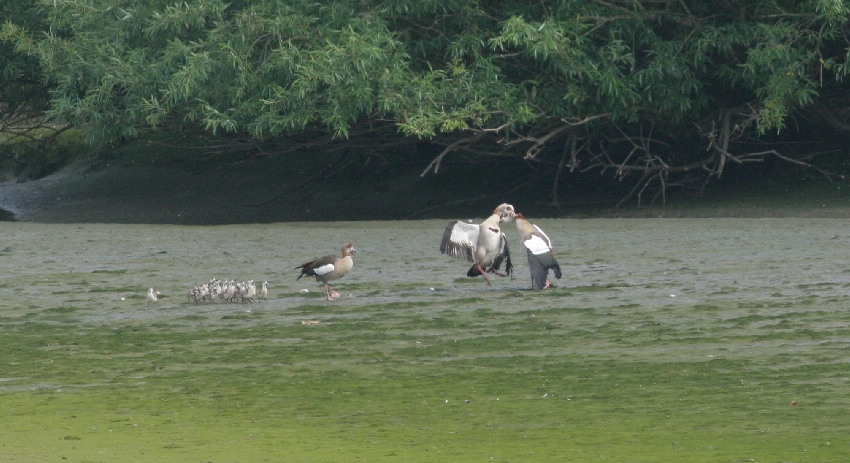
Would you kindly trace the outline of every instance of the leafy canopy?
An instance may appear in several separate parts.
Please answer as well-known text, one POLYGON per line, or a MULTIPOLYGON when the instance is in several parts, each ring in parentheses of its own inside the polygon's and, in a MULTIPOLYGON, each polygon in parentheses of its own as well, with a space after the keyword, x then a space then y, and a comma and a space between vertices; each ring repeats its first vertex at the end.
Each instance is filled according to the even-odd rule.
MULTIPOLYGON (((37 57, 17 52, 13 42, 0 40, 0 132, 7 140, 10 133, 20 134, 25 131, 19 129, 41 114, 48 104, 49 96, 47 87, 42 80, 42 73, 37 57)), ((38 10, 23 2, 2 2, 0 6, 0 26, 7 20, 15 19, 21 24, 20 29, 36 33, 44 28, 43 16, 38 10)))
MULTIPOLYGON (((700 165, 719 176, 725 159, 731 157, 736 138, 783 131, 796 111, 822 102, 822 96, 842 92, 849 69, 847 22, 850 10, 843 0, 778 1, 774 0, 653 1, 558 0, 554 1, 416 0, 342 0, 323 2, 296 0, 175 1, 171 0, 43 0, 31 8, 44 23, 40 31, 9 16, 0 38, 15 44, 17 53, 37 58, 52 96, 51 114, 86 128, 93 142, 135 135, 140 128, 183 125, 265 139, 321 128, 340 138, 376 123, 394 123, 403 135, 431 138, 490 135, 494 152, 506 148, 532 159, 580 140, 596 167, 657 164, 659 172, 678 162, 684 171, 700 165), (685 135, 699 152, 709 143, 712 158, 695 159, 688 151, 660 152, 656 147, 685 135), (629 140, 622 149, 600 148, 615 138, 629 140)), ((581 162, 573 152, 573 168, 581 162)))

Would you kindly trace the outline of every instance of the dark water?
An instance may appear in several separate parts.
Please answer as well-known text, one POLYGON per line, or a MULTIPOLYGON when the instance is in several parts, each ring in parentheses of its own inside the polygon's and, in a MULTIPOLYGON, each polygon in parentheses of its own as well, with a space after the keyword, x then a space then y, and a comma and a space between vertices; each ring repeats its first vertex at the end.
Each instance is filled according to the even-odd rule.
POLYGON ((7 221, 16 221, 15 214, 2 208, 0 208, 0 222, 7 221))

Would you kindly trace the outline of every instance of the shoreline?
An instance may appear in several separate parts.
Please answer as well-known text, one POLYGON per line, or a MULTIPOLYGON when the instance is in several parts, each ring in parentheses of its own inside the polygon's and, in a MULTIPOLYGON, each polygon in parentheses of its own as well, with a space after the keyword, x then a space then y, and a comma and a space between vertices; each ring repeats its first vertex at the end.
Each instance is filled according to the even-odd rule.
POLYGON ((305 187, 305 167, 294 176, 286 160, 261 158, 235 164, 214 164, 204 168, 189 169, 179 166, 108 165, 97 169, 78 163, 67 166, 52 174, 36 180, 0 182, 0 220, 46 223, 135 223, 201 225, 287 222, 424 219, 480 216, 493 204, 504 201, 513 203, 528 216, 540 218, 621 218, 810 217, 850 217, 850 187, 840 183, 812 182, 755 184, 734 188, 719 188, 702 199, 677 197, 665 207, 627 205, 616 209, 599 200, 592 204, 593 197, 568 197, 573 202, 557 209, 546 203, 540 192, 500 194, 471 194, 464 191, 463 185, 452 187, 465 172, 420 178, 416 169, 388 174, 376 179, 332 177, 311 188, 305 187))

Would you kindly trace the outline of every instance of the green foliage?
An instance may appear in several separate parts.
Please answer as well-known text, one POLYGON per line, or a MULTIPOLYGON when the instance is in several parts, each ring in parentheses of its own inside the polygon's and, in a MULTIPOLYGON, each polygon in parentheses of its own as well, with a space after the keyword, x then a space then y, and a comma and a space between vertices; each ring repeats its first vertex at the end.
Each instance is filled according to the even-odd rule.
POLYGON ((849 73, 846 26, 850 10, 842 0, 812 0, 801 2, 749 1, 615 2, 564 0, 553 2, 489 2, 477 0, 426 1, 398 0, 383 2, 344 0, 328 2, 255 0, 184 2, 165 0, 44 0, 36 6, 17 6, 29 15, 9 17, 2 36, 39 65, 52 86, 52 115, 86 127, 93 142, 135 136, 142 127, 183 125, 263 139, 319 128, 341 138, 378 120, 395 122, 401 134, 427 138, 480 131, 535 140, 568 123, 570 130, 537 145, 557 145, 572 135, 598 140, 612 134, 640 140, 645 127, 657 127, 657 137, 707 136, 693 129, 693 121, 717 121, 730 110, 741 117, 735 124, 758 135, 783 129, 798 110, 818 101, 822 94, 842 89, 842 79, 849 73))
POLYGON ((20 52, 14 43, 17 38, 24 38, 24 31, 36 32, 44 28, 43 12, 30 6, 25 2, 2 2, 0 6, 0 133, 7 133, 9 127, 29 118, 45 108, 48 101, 48 88, 42 80, 41 69, 36 58, 20 52), (17 25, 8 22, 14 19, 17 25))

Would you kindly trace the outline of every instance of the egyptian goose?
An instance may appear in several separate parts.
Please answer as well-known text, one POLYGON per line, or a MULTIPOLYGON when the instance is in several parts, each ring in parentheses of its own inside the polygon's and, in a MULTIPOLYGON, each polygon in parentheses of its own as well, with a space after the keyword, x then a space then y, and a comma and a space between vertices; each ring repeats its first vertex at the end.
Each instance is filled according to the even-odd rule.
POLYGON ((532 283, 532 289, 544 289, 549 288, 551 284, 548 278, 548 273, 551 268, 556 278, 560 279, 562 275, 560 267, 553 254, 551 241, 547 235, 537 226, 528 221, 522 214, 517 213, 515 217, 515 222, 523 243, 527 250, 527 254, 532 283))
POLYGON ((480 224, 474 224, 457 221, 450 222, 445 229, 440 246, 441 253, 474 263, 467 273, 470 278, 482 274, 487 285, 492 285, 486 273, 494 273, 503 277, 511 274, 513 269, 511 261, 507 238, 500 228, 500 223, 513 221, 515 213, 513 205, 503 203, 497 207, 489 217, 480 224), (505 262, 505 274, 498 271, 502 262, 505 262))
POLYGON ((341 295, 329 287, 328 282, 329 281, 341 278, 350 272, 353 267, 353 261, 352 256, 356 251, 351 243, 346 243, 342 248, 342 258, 330 255, 319 258, 305 263, 297 267, 301 269, 301 273, 297 279, 299 279, 303 276, 314 276, 317 281, 324 283, 324 287, 326 292, 327 300, 335 300, 341 295))

